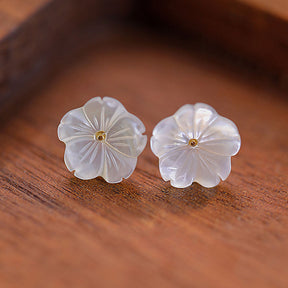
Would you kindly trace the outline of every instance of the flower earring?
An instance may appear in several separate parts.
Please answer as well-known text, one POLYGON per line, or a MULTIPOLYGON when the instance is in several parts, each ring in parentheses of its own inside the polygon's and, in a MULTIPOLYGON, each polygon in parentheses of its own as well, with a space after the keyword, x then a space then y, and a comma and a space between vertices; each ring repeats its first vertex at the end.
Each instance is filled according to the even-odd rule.
POLYGON ((82 107, 69 111, 62 119, 58 127, 58 136, 60 140, 66 144, 64 159, 66 165, 69 171, 75 171, 74 175, 79 178, 85 180, 92 179, 100 176, 110 183, 116 183, 121 182, 123 178, 128 178, 133 172, 136 166, 137 158, 146 146, 147 139, 147 135, 142 135, 145 131, 145 127, 141 121, 135 116, 129 113, 119 101, 109 97, 94 97, 82 107))
POLYGON ((178 188, 182 188, 190 186, 193 182, 197 182, 205 187, 213 187, 219 184, 220 179, 225 180, 229 175, 231 171, 231 156, 235 155, 239 151, 241 143, 239 132, 235 124, 230 120, 219 115, 211 106, 200 103, 193 105, 183 105, 174 115, 164 119, 157 124, 153 131, 153 135, 150 142, 152 151, 159 159, 159 167, 162 178, 166 181, 170 181, 171 185, 178 188))

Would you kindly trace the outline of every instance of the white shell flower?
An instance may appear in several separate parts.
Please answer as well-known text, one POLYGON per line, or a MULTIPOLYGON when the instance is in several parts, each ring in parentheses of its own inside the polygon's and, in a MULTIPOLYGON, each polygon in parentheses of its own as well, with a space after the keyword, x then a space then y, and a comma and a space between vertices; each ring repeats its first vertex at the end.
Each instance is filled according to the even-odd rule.
POLYGON ((137 156, 142 152, 146 145, 147 140, 147 136, 143 135, 145 128, 142 122, 135 116, 129 113, 119 101, 109 97, 95 97, 86 103, 83 107, 72 110, 63 117, 58 127, 58 138, 66 144, 64 160, 69 171, 75 170, 74 175, 79 178, 86 180, 95 178, 99 176, 103 177, 108 183, 116 183, 121 182, 123 178, 128 178, 135 169, 137 161, 137 156))
POLYGON ((221 116, 210 106, 206 104, 198 103, 194 105, 183 105, 174 115, 164 119, 157 124, 153 131, 153 135, 151 139, 151 148, 153 152, 159 158, 159 165, 162 178, 166 181, 170 180, 172 186, 182 188, 190 186, 193 182, 197 182, 205 187, 213 187, 219 184, 220 178, 224 180, 229 176, 231 169, 231 156, 235 155, 239 151, 241 143, 239 132, 235 124, 228 119, 221 116))

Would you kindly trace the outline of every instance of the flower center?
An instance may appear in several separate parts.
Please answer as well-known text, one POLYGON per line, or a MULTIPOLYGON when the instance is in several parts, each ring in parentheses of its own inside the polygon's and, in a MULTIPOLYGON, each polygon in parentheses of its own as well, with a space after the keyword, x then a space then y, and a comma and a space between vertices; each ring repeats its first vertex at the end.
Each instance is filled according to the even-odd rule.
POLYGON ((192 147, 196 147, 198 144, 198 143, 197 139, 190 139, 188 145, 192 147))
POLYGON ((101 142, 105 140, 106 138, 106 133, 103 131, 99 131, 95 133, 94 138, 96 140, 101 142))

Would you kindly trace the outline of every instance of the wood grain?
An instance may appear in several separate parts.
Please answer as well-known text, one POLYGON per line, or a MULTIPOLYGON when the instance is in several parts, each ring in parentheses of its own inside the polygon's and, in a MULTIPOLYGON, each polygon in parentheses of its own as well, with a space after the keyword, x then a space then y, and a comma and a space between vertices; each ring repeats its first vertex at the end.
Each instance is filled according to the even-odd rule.
POLYGON ((200 55, 192 50, 171 45, 172 41, 148 40, 146 35, 138 36, 132 35, 99 44, 77 57, 40 90, 18 106, 13 108, 13 115, 2 123, 0 133, 0 287, 199 287, 228 288, 233 287, 287 287, 288 244, 287 149, 288 142, 287 125, 287 101, 280 92, 230 66, 220 64, 210 55, 200 55), (64 144, 57 140, 56 130, 61 117, 69 110, 83 105, 89 99, 98 95, 116 97, 145 123, 149 138, 153 128, 161 119, 174 113, 178 107, 186 103, 204 102, 214 106, 218 112, 236 122, 242 137, 242 147, 239 154, 233 158, 232 172, 228 179, 215 188, 207 189, 195 184, 186 189, 176 189, 161 180, 157 162, 148 145, 139 159, 136 170, 130 178, 119 184, 111 185, 100 179, 81 181, 68 172, 63 163, 64 144))

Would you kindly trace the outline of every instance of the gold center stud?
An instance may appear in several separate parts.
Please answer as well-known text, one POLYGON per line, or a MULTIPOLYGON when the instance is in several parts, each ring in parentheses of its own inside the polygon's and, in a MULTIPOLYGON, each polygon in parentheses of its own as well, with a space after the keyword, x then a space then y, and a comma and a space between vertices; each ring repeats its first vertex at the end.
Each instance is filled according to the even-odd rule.
POLYGON ((198 144, 198 143, 197 139, 190 139, 189 141, 189 145, 192 147, 196 147, 198 144))
POLYGON ((94 139, 99 141, 101 142, 105 140, 106 138, 106 133, 103 131, 99 131, 95 133, 94 138, 94 139))

